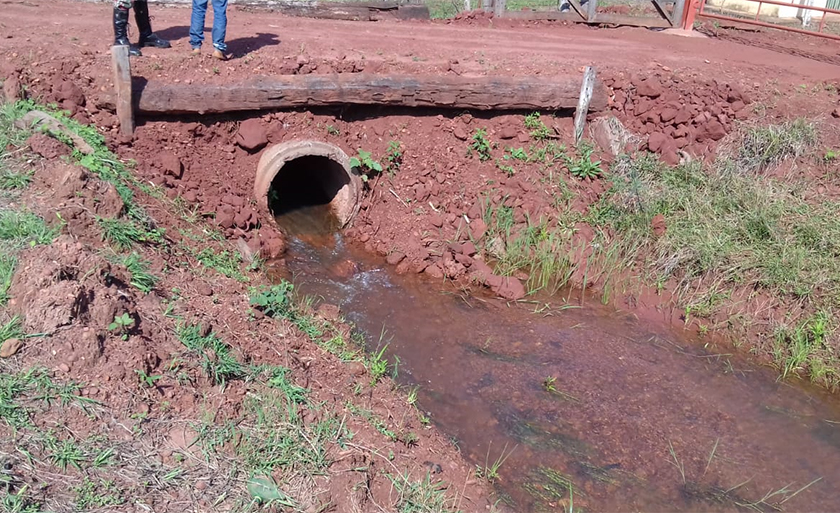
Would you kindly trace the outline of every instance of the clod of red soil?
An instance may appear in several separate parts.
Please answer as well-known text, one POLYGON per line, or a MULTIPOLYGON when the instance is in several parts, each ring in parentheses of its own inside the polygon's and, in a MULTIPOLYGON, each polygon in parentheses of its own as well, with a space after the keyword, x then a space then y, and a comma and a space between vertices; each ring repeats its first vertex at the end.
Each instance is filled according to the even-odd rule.
POLYGON ((236 215, 234 211, 230 206, 224 205, 220 209, 216 211, 215 218, 216 223, 222 228, 225 229, 233 228, 235 225, 235 217, 236 215))
POLYGON ((658 152, 662 147, 668 139, 664 133, 659 132, 655 132, 649 135, 648 142, 648 149, 652 152, 658 152))
POLYGON ((482 239, 486 232, 487 226, 485 222, 481 219, 474 219, 470 224, 470 234, 473 239, 477 241, 482 239))
POLYGON ((840 107, 838 107, 832 112, 832 116, 835 118, 840 118, 840 107))
POLYGON ((405 253, 399 252, 393 252, 386 257, 386 260, 389 265, 395 266, 404 260, 406 256, 405 253))
POLYGON ((63 80, 54 85, 52 94, 55 100, 60 103, 67 101, 81 107, 85 106, 86 98, 81 88, 71 81, 67 80, 63 80))
POLYGON ((27 144, 33 152, 47 159, 54 159, 63 156, 70 155, 71 151, 69 147, 63 143, 43 133, 36 133, 29 137, 27 144))
POLYGON ((519 131, 516 127, 512 126, 506 126, 500 130, 499 134, 499 138, 505 140, 515 139, 518 135, 519 131))
POLYGON ((178 156, 171 152, 164 152, 160 157, 160 164, 164 174, 171 176, 177 179, 181 178, 183 174, 183 165, 178 156))
POLYGON ((651 77, 635 83, 637 92, 639 95, 651 98, 658 98, 662 93, 662 85, 657 78, 651 77))
POLYGON ((489 277, 487 283, 490 287, 492 291, 502 298, 513 301, 524 298, 526 294, 526 289, 519 279, 512 277, 501 277, 493 275, 489 277))
POLYGON ((666 233, 667 229, 665 218, 663 214, 656 214, 651 221, 651 228, 655 236, 660 237, 666 233))
POLYGON ((16 338, 12 338, 5 341, 0 348, 0 357, 4 358, 8 358, 12 356, 17 353, 22 346, 22 341, 16 338))
POLYGON ((23 89, 19 79, 13 76, 7 78, 3 83, 3 92, 6 102, 11 103, 15 102, 23 98, 23 89))
POLYGON ((263 147, 268 143, 268 139, 265 127, 259 118, 253 118, 244 121, 240 124, 236 139, 236 143, 245 150, 252 151, 257 151, 263 147))
POLYGON ((467 133, 464 128, 460 126, 456 126, 453 131, 453 135, 458 139, 463 141, 467 140, 468 136, 467 133))

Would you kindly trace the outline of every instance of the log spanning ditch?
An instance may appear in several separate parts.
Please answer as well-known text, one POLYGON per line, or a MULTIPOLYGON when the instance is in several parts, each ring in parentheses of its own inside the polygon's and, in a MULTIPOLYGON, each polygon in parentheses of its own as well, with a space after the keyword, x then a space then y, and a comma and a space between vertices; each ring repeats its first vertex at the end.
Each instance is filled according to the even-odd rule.
MULTIPOLYGON (((422 75, 335 74, 331 75, 298 75, 263 77, 237 84, 211 85, 168 84, 150 80, 132 88, 127 46, 114 46, 113 54, 117 112, 123 134, 133 134, 134 114, 202 114, 283 109, 291 108, 348 105, 379 105, 401 107, 443 108, 490 111, 531 110, 547 111, 576 109, 582 113, 604 111, 608 105, 606 88, 596 79, 591 83, 576 75, 549 77, 473 77, 422 75)), ((590 81, 594 71, 591 67, 587 72, 590 81)))

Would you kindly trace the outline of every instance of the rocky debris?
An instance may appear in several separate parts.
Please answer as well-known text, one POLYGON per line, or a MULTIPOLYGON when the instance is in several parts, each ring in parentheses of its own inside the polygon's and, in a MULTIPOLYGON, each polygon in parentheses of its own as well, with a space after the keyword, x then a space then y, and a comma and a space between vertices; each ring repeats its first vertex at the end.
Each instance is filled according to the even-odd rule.
POLYGON ((670 164, 679 163, 681 152, 697 156, 707 155, 716 149, 716 144, 734 129, 735 121, 749 118, 750 97, 737 86, 716 80, 690 82, 674 74, 663 71, 647 76, 636 75, 630 78, 623 73, 605 73, 602 80, 612 91, 612 109, 630 131, 647 137, 647 149, 660 155, 664 161, 670 164))
POLYGON ((163 152, 160 157, 160 165, 165 175, 171 176, 177 179, 181 178, 183 174, 183 165, 178 156, 170 152, 163 152))
POLYGON ((16 338, 10 338, 5 341, 0 348, 0 357, 4 358, 8 358, 16 354, 23 345, 21 340, 16 338))
POLYGON ((834 118, 840 118, 840 107, 837 108, 833 110, 832 115, 834 118))
POLYGON ((61 156, 71 155, 72 151, 67 145, 43 133, 36 133, 29 137, 26 143, 34 153, 46 159, 55 159, 61 156))
POLYGON ((248 151, 253 152, 257 151, 264 147, 268 142, 267 132, 261 120, 257 118, 253 118, 244 121, 240 124, 236 139, 236 143, 242 148, 248 151))
POLYGON ((17 77, 12 76, 5 79, 3 83, 3 93, 6 102, 11 103, 15 102, 24 98, 24 90, 20 81, 17 77))

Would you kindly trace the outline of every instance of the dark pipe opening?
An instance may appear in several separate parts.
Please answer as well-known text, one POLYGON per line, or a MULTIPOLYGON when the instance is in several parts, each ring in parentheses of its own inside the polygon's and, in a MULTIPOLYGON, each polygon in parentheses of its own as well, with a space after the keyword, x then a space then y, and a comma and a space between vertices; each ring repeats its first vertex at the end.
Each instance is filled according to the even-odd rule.
POLYGON ((331 202, 335 199, 338 192, 351 181, 341 164, 326 157, 310 155, 292 159, 284 164, 273 180, 268 193, 268 205, 278 224, 292 234, 307 233, 324 233, 336 231, 341 226, 331 207, 331 202))

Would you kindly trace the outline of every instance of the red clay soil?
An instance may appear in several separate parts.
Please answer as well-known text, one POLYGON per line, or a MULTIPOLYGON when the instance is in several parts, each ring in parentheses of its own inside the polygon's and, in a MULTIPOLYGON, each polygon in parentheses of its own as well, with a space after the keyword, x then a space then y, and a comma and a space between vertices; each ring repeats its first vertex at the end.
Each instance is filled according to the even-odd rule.
MULTIPOLYGON (((272 258, 283 254, 283 241, 254 208, 250 192, 261 146, 304 137, 327 139, 353 154, 359 147, 383 156, 390 140, 402 141, 406 161, 398 176, 366 199, 359 219, 347 234, 399 265, 402 272, 426 271, 432 277, 467 278, 473 259, 442 243, 469 236, 465 221, 480 218, 479 198, 493 181, 492 200, 514 205, 518 222, 548 209, 554 191, 540 190, 540 176, 531 170, 506 178, 491 160, 484 163, 465 156, 470 136, 478 128, 489 128, 489 139, 498 145, 492 157, 501 158, 505 146, 527 146, 531 141, 519 116, 504 115, 481 119, 424 112, 397 113, 373 108, 264 114, 248 121, 247 116, 156 121, 140 119, 134 141, 118 138, 111 96, 109 10, 108 6, 62 1, 49 3, 47 11, 38 2, 3 6, 8 19, 0 45, 0 67, 8 90, 28 89, 30 95, 62 106, 80 120, 94 123, 120 147, 120 155, 136 160, 138 173, 151 182, 165 187, 170 197, 180 196, 219 224, 230 238, 243 238, 253 250, 272 258), (48 22, 63 45, 29 36, 48 22)), ((757 116, 765 120, 792 116, 825 117, 837 107, 836 84, 840 82, 840 67, 771 51, 713 39, 684 38, 640 29, 602 29, 549 22, 525 22, 466 16, 454 21, 361 23, 288 18, 276 13, 231 10, 228 37, 234 59, 226 63, 189 55, 186 30, 187 9, 152 6, 157 34, 173 40, 172 50, 144 49, 145 57, 131 60, 135 77, 178 83, 227 83, 258 75, 306 73, 433 73, 471 75, 581 74, 583 65, 594 64, 611 92, 611 111, 638 137, 632 145, 659 153, 666 162, 675 163, 686 158, 709 158, 737 123, 757 116)), ((572 181, 573 209, 582 212, 609 186, 601 181, 572 181)), ((571 141, 571 119, 558 117, 550 123, 562 143, 571 141)), ((586 241, 593 235, 587 226, 575 226, 579 240, 586 241)), ((812 48, 813 39, 798 35, 800 48, 812 48)), ((608 163, 612 156, 603 151, 599 157, 608 163)))

